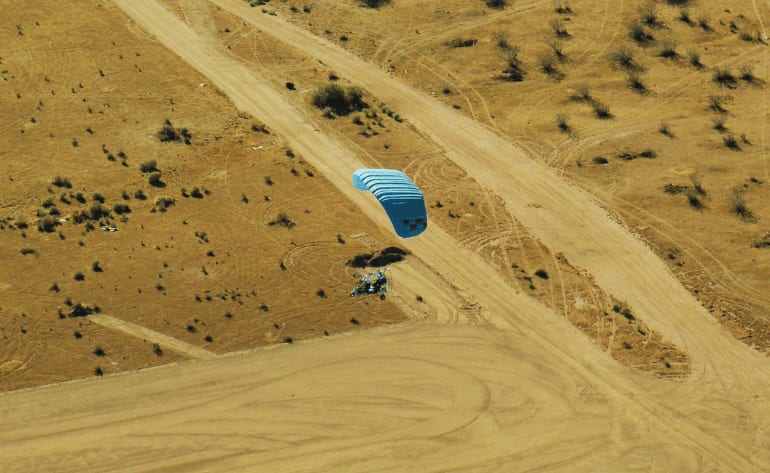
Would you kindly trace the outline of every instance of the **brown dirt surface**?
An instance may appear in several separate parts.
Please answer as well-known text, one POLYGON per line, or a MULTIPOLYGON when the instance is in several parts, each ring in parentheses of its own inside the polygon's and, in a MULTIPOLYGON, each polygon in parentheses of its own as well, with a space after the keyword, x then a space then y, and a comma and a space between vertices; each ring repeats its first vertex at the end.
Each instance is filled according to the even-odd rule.
POLYGON ((0 91, 6 125, 0 145, 0 212, 1 353, 0 459, 9 471, 319 471, 417 470, 422 471, 767 471, 770 467, 768 387, 770 237, 760 228, 767 219, 767 37, 770 3, 686 2, 688 21, 677 2, 509 2, 497 10, 482 2, 387 2, 367 9, 359 1, 117 0, 100 3, 83 0, 62 9, 38 5, 15 9, 0 35, 0 91), (376 200, 350 186, 350 172, 361 166, 403 168, 424 190, 431 224, 419 238, 396 239, 376 200), (390 246, 404 248, 409 256, 388 268, 392 289, 386 300, 346 295, 362 270, 345 265, 353 257, 390 246), (315 86, 329 81, 363 88, 367 109, 338 115, 311 105, 315 86), (651 12, 642 45, 629 37, 629 23, 651 12), (715 83, 716 70, 733 71, 735 82, 715 83), (79 303, 93 309, 91 316, 69 316, 79 303), (624 67, 612 61, 629 51, 634 59, 624 67), (181 141, 160 142, 163 126, 181 141), (513 82, 505 57, 524 75, 513 82))
POLYGON ((71 304, 90 303, 106 314, 218 353, 404 320, 404 314, 391 303, 347 297, 356 280, 345 262, 357 253, 396 244, 392 237, 355 217, 354 205, 329 189, 324 177, 262 124, 236 111, 206 79, 182 66, 170 53, 122 18, 115 8, 77 1, 64 15, 51 5, 18 12, 21 35, 12 21, 4 29, 2 98, 6 124, 2 146, 2 223, 0 251, 4 350, 1 389, 7 390, 90 375, 101 360, 90 353, 96 343, 113 355, 104 372, 130 370, 183 359, 166 345, 162 358, 154 355, 152 343, 109 330, 78 318, 59 318, 57 308, 68 314, 71 304), (187 128, 192 134, 191 144, 159 141, 156 135, 168 118, 175 128, 187 128), (98 204, 93 194, 101 194, 110 217, 74 223, 74 217, 98 204), (162 176, 162 187, 150 185, 141 165, 154 160, 162 176), (38 231, 38 221, 52 213, 57 224, 51 233, 38 231), (283 213, 297 225, 289 229, 268 224, 283 213), (175 204, 162 212, 156 202, 159 197, 171 197, 175 204), (75 20, 86 30, 76 36, 70 31, 75 20), (70 188, 51 184, 57 176, 69 181, 70 188), (124 202, 131 212, 118 214, 113 207, 124 202), (354 237, 366 228, 367 242, 354 237), (115 232, 101 231, 102 224, 118 228, 115 232), (83 332, 82 340, 72 337, 75 330, 83 332), (74 280, 79 271, 85 279, 74 280))
POLYGON ((770 260, 764 223, 770 215, 763 203, 770 197, 766 139, 768 60, 764 14, 768 6, 761 2, 654 4, 656 23, 643 29, 654 39, 640 45, 629 36, 630 24, 649 8, 646 2, 603 3, 587 2, 516 2, 501 10, 487 9, 482 2, 456 2, 439 7, 418 9, 399 1, 372 11, 347 1, 316 6, 308 13, 288 3, 271 4, 267 11, 276 11, 291 22, 328 39, 384 68, 391 74, 510 137, 532 157, 541 160, 590 191, 598 201, 643 236, 682 281, 730 332, 751 346, 770 351, 770 260), (504 48, 498 47, 501 40, 518 50, 526 73, 523 82, 504 81, 504 48), (596 119, 589 100, 576 100, 581 89, 587 90, 591 99, 610 107, 611 120, 596 119), (555 75, 542 71, 541 58, 559 48, 555 75), (701 209, 688 204, 693 179, 702 186, 701 209), (743 219, 731 209, 736 192, 741 195, 750 213, 743 219), (630 50, 633 63, 627 69, 612 59, 622 47, 630 50), (713 80, 717 70, 729 71, 735 79, 734 85, 722 86, 713 80), (627 85, 630 72, 639 76, 646 90, 636 91, 627 85), (646 149, 654 152, 655 158, 624 160, 621 155, 637 156, 646 149), (660 56, 662 47, 671 44, 676 54, 671 60, 660 56), (664 192, 667 183, 686 187, 676 195, 664 192), (560 21, 568 35, 555 36, 553 22, 560 21), (722 104, 723 112, 712 110, 712 97, 722 104), (559 115, 566 119, 567 130, 556 127, 559 115), (714 130, 716 119, 725 120, 724 131, 714 130), (727 148, 725 139, 735 138, 737 149, 727 148), (468 47, 452 47, 465 40, 476 41, 468 47), (696 53, 701 66, 693 67, 691 53, 696 53), (382 28, 359 27, 375 20, 382 28), (683 258, 667 258, 673 247, 683 258), (596 164, 597 156, 608 160, 607 164, 596 164), (682 20, 684 10, 690 22, 682 20))

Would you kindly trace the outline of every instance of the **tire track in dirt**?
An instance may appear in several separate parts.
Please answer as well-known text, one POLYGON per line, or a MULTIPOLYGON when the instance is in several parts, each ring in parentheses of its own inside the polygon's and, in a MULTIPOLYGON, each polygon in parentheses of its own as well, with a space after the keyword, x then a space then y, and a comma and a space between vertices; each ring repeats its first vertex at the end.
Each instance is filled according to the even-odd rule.
POLYGON ((437 23, 426 30, 422 29, 417 37, 400 34, 398 39, 388 50, 385 56, 379 60, 373 56, 373 62, 377 62, 384 67, 389 63, 396 61, 427 44, 440 41, 446 41, 454 37, 461 36, 463 32, 501 20, 506 20, 513 17, 527 13, 546 5, 553 4, 548 0, 540 0, 525 4, 517 5, 475 18, 460 20, 451 24, 437 23))

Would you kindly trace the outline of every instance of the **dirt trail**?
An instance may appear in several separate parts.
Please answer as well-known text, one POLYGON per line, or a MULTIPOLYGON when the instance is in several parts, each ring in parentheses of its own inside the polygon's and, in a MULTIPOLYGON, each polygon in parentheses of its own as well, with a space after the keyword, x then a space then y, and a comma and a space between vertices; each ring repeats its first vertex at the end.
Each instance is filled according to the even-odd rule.
POLYGON ((158 344, 163 348, 168 348, 188 356, 194 359, 212 359, 216 357, 216 354, 208 350, 193 345, 173 337, 169 336, 139 325, 133 324, 105 314, 93 314, 88 317, 89 320, 102 326, 121 331, 130 335, 150 341, 158 344))
MULTIPOLYGON (((597 266, 582 266, 612 276, 641 316, 660 325, 701 362, 688 383, 674 383, 632 373, 617 364, 564 319, 510 288, 481 260, 436 227, 404 244, 432 269, 412 278, 403 270, 398 276, 403 287, 437 288, 436 272, 457 288, 457 295, 441 298, 447 305, 458 296, 480 307, 476 317, 454 318, 463 324, 414 323, 175 366, 0 395, 0 455, 7 471, 268 471, 513 471, 732 471, 737 472, 770 470, 767 386, 746 381, 749 371, 765 381, 768 363, 718 330, 648 250, 579 192, 529 160, 505 140, 341 51, 246 6, 243 16, 295 44, 362 84, 428 133, 481 182, 516 204, 508 207, 541 234, 568 232, 542 239, 580 264, 562 245, 575 244, 572 252, 597 266), (624 284, 644 284, 651 278, 663 278, 657 285, 675 284, 671 292, 651 293, 624 284), (674 323, 688 316, 690 326, 678 330, 674 323), (632 266, 612 264, 608 254, 632 266), (642 272, 636 282, 631 270, 642 272)), ((350 150, 314 129, 302 115, 250 71, 151 0, 115 0, 134 21, 211 80, 243 110, 266 122, 377 223, 389 226, 375 200, 356 193, 348 178, 360 163, 350 150)), ((237 12, 241 1, 216 2, 237 12)))

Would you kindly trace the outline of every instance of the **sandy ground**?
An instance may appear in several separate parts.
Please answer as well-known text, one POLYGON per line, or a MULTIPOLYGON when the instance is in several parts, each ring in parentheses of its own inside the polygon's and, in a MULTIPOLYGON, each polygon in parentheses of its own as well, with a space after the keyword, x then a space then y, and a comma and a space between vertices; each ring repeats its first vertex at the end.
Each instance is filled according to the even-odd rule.
MULTIPOLYGON (((692 371, 685 381, 673 382, 634 372, 616 363, 564 318, 522 291, 514 290, 485 260, 437 226, 402 244, 419 258, 393 269, 404 292, 395 300, 404 308, 418 307, 414 295, 427 294, 426 319, 394 326, 148 370, 3 394, 0 412, 5 425, 0 455, 10 471, 46 470, 133 471, 252 471, 256 468, 284 471, 348 470, 473 471, 763 471, 770 468, 767 393, 768 360, 726 332, 653 252, 582 191, 563 180, 551 168, 531 159, 508 139, 337 46, 235 0, 218 0, 214 3, 340 72, 398 110, 411 124, 440 146, 449 158, 504 201, 506 208, 549 248, 590 272, 598 284, 629 303, 649 326, 688 353, 692 371), (477 309, 457 312, 458 302, 477 309)), ((362 213, 385 229, 387 225, 374 199, 358 199, 348 181, 351 171, 363 163, 344 141, 319 131, 310 118, 211 39, 210 27, 191 21, 197 32, 155 1, 116 1, 130 18, 223 91, 243 111, 268 124, 338 190, 357 202, 362 213)))

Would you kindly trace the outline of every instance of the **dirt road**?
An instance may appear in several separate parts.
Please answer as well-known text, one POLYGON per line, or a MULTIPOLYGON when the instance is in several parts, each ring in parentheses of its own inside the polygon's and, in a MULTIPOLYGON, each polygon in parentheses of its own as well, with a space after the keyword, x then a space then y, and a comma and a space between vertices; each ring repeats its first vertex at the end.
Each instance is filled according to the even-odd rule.
MULTIPOLYGON (((617 364, 560 316, 508 288, 492 270, 436 227, 404 244, 432 269, 411 279, 402 273, 399 284, 433 290, 436 272, 458 289, 444 303, 460 296, 483 307, 478 316, 452 325, 424 322, 135 373, 1 395, 0 455, 9 471, 181 471, 377 471, 766 471, 770 469, 766 361, 727 336, 649 251, 580 192, 528 158, 509 142, 338 48, 235 0, 216 0, 217 4, 317 57, 388 103, 446 149, 446 154, 506 200, 509 209, 555 251, 562 251, 574 262, 592 272, 602 286, 629 302, 644 319, 689 352, 696 370, 687 382, 675 383, 632 373, 617 364)), ((361 165, 352 151, 316 130, 252 72, 151 0, 116 0, 129 17, 217 85, 242 109, 267 123, 375 221, 387 226, 375 199, 362 199, 348 182, 352 170, 361 165)))

